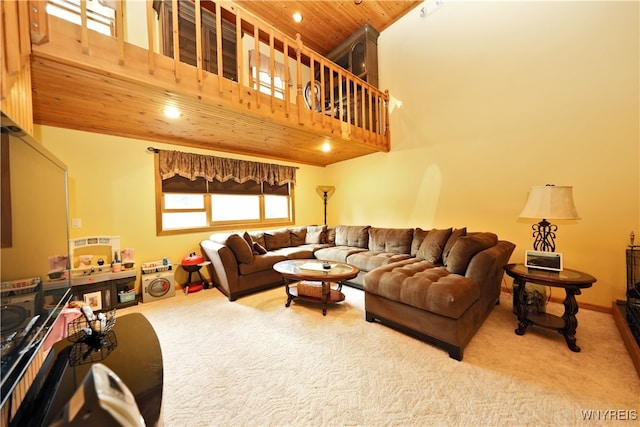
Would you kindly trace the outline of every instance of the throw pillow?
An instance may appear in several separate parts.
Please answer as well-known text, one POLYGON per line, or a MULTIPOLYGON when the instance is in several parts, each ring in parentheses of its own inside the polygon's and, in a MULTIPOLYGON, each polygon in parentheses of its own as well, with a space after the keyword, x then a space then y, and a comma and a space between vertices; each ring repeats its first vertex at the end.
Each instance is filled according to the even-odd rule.
POLYGON ((261 245, 257 242, 254 242, 253 245, 253 249, 256 254, 258 254, 262 255, 267 253, 267 250, 261 245))
POLYGON ((465 236, 467 235, 467 231, 466 227, 462 227, 464 228, 454 229, 452 232, 445 245, 442 256, 443 264, 445 265, 447 264, 447 260, 452 248, 459 237, 465 236))
POLYGON ((273 231, 265 232, 264 236, 265 240, 265 248, 268 250, 274 250, 282 248, 291 246, 291 239, 289 230, 275 230, 273 231))
POLYGON ((245 231, 242 237, 243 237, 248 244, 251 249, 252 247, 252 250, 254 254, 256 253, 254 249, 253 248, 253 242, 252 238, 249 234, 249 233, 245 231))
POLYGON ((237 234, 232 234, 227 238, 226 244, 231 250, 234 254, 239 263, 251 263, 253 260, 253 249, 247 242, 244 238, 237 234))
POLYGON ((473 235, 462 236, 457 239, 450 252, 445 267, 451 273, 464 275, 471 260, 476 254, 497 244, 498 239, 495 233, 473 233, 473 235))
POLYGON ((452 232, 452 228, 446 229, 433 229, 428 232, 420 247, 416 256, 434 264, 441 263, 442 255, 446 242, 452 232))
POLYGON ((323 243, 324 239, 324 234, 326 230, 326 226, 308 226, 306 232, 305 243, 310 244, 316 244, 323 243))
POLYGON ((415 228, 413 238, 411 246, 411 250, 410 254, 415 257, 424 239, 428 233, 429 232, 420 228, 415 228))
POLYGON ((295 227, 297 228, 290 229, 290 234, 291 246, 299 246, 306 243, 306 239, 307 229, 306 227, 295 227))

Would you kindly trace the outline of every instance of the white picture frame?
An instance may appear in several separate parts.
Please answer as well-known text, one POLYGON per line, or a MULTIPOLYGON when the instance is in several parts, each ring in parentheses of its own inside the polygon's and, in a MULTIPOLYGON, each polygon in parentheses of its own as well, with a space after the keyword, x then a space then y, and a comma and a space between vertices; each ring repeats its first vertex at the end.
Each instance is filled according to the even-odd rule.
POLYGON ((83 300, 85 304, 90 306, 92 310, 97 311, 102 310, 102 291, 97 291, 93 292, 90 292, 83 294, 83 300))
POLYGON ((536 269, 554 271, 563 271, 563 257, 562 253, 529 250, 525 250, 525 266, 529 268, 536 269))

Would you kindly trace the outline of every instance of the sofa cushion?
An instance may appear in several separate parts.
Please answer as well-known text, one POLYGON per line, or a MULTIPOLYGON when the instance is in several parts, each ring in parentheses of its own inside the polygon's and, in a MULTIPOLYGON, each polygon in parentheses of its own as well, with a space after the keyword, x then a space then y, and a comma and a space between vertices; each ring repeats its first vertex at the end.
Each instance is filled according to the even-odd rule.
POLYGON ((325 236, 326 230, 326 226, 308 226, 306 229, 306 237, 304 243, 309 244, 315 244, 324 243, 325 236))
POLYGON ((323 248, 315 251, 315 258, 326 261, 347 262, 347 257, 355 253, 363 252, 367 251, 367 249, 351 247, 352 246, 332 246, 330 247, 323 248))
POLYGON ((231 234, 227 239, 226 244, 231 250, 234 254, 239 263, 252 263, 254 256, 253 249, 247 242, 243 237, 237 234, 231 234))
POLYGON ((257 242, 253 242, 253 246, 254 254, 266 254, 267 252, 266 248, 265 248, 260 244, 257 242))
POLYGON ((496 234, 488 232, 481 232, 459 237, 449 253, 445 267, 449 272, 459 274, 465 274, 468 265, 471 260, 476 254, 497 244, 498 239, 496 234))
POLYGON ((411 256, 415 257, 416 256, 418 251, 428 232, 427 230, 423 230, 420 228, 415 228, 413 238, 411 246, 411 253, 410 251, 411 256))
POLYGON ((262 246, 266 248, 265 238, 264 236, 264 232, 253 232, 255 233, 250 233, 250 235, 253 241, 258 243, 262 246))
POLYGON ((314 258, 313 250, 305 247, 299 246, 291 246, 278 249, 268 252, 275 255, 282 255, 289 259, 310 259, 314 258))
POLYGON ((362 271, 370 271, 378 267, 410 258, 409 253, 394 253, 388 252, 364 251, 347 256, 346 262, 357 267, 362 271))
POLYGON ((442 259, 443 264, 446 265, 448 257, 452 248, 459 237, 467 235, 467 231, 466 227, 462 227, 464 228, 454 229, 451 234, 447 241, 443 250, 442 259))
POLYGON ((446 229, 433 229, 429 231, 421 244, 416 256, 429 262, 436 264, 441 263, 442 259, 442 254, 447 240, 452 232, 452 228, 446 229))
POLYGON ((387 228, 377 228, 371 227, 369 230, 369 240, 368 247, 370 251, 385 252, 399 254, 409 254, 410 252, 414 232, 412 228, 401 229, 387 228))
POLYGON ((298 246, 302 244, 306 243, 307 227, 297 227, 290 229, 290 236, 291 246, 298 246))
POLYGON ((480 298, 480 288, 477 281, 456 274, 452 274, 443 267, 436 267, 430 262, 415 258, 387 265, 371 271, 365 275, 364 282, 365 291, 398 302, 437 314, 456 319, 463 315, 465 311, 480 298))
POLYGON ((336 231, 336 227, 327 227, 324 237, 324 239, 323 243, 326 243, 334 245, 335 243, 336 231))
POLYGON ((336 227, 336 233, 335 242, 336 246, 347 246, 359 248, 368 248, 368 241, 369 235, 368 231, 371 226, 350 226, 340 225, 336 227))
POLYGON ((265 248, 269 251, 285 247, 292 246, 291 241, 290 231, 288 230, 277 230, 269 231, 264 233, 265 244, 265 248))
POLYGON ((252 263, 246 264, 239 264, 238 268, 239 268, 240 275, 247 275, 260 272, 267 270, 272 270, 275 263, 286 260, 286 256, 272 253, 268 253, 263 255, 255 255, 252 263))

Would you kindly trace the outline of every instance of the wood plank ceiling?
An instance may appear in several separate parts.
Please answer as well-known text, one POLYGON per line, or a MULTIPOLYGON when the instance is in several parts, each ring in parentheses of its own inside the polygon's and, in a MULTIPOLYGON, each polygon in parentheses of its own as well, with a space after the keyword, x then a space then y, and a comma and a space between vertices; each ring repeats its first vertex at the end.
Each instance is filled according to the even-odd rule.
POLYGON ((380 33, 422 2, 420 1, 382 1, 360 0, 336 1, 282 1, 260 0, 238 0, 238 4, 289 36, 295 37, 296 33, 300 33, 304 43, 320 54, 325 55, 336 47, 357 30, 368 23, 380 33), (294 12, 302 13, 303 19, 300 23, 295 23, 292 18, 294 12))
MULTIPOLYGON (((75 70, 50 61, 51 57, 32 56, 32 71, 34 122, 40 124, 174 144, 323 166, 348 159, 376 152, 375 148, 340 141, 332 152, 319 154, 319 148, 326 137, 306 128, 293 128, 247 115, 239 116, 217 104, 198 99, 182 99, 190 110, 184 114, 190 118, 177 126, 158 116, 160 105, 167 96, 166 91, 134 84, 130 81, 117 80, 107 72, 91 76, 79 69, 75 70), (243 135, 242 141, 238 141, 238 135, 243 135)), ((329 52, 362 26, 368 23, 380 32, 418 5, 420 1, 252 1, 237 1, 244 8, 291 37, 300 33, 305 44, 321 54, 329 52), (291 15, 295 10, 303 14, 302 24, 294 23, 291 15)))

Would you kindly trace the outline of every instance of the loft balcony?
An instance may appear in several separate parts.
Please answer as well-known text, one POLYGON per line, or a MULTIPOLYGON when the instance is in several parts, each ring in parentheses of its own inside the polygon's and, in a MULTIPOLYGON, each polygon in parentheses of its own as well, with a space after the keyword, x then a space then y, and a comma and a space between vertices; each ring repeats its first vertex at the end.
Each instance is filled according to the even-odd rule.
MULTIPOLYGON (((388 152, 390 148, 388 94, 308 48, 300 37, 292 38, 279 32, 232 2, 149 0, 145 3, 145 17, 131 12, 126 18, 124 0, 103 1, 113 7, 113 17, 102 23, 108 34, 103 34, 91 29, 100 18, 87 9, 87 1, 82 0, 75 10, 70 0, 29 1, 39 12, 29 14, 31 46, 28 55, 34 123, 72 129, 322 166, 377 152, 388 152), (49 2, 68 9, 79 18, 77 24, 45 12, 49 2), (175 119, 164 117, 163 110, 168 106, 178 107, 182 115, 175 119), (133 41, 134 28, 138 37, 133 41), (328 144, 330 151, 322 151, 328 144)), ((5 37, 15 26, 16 35, 24 37, 23 7, 20 2, 3 1, 3 14, 8 22, 13 15, 6 10, 15 3, 18 25, 5 27, 5 37)), ((11 63, 12 49, 6 48, 5 70, 11 63)), ((3 96, 11 90, 11 79, 4 79, 3 96)), ((19 55, 26 56, 22 46, 19 55)))

